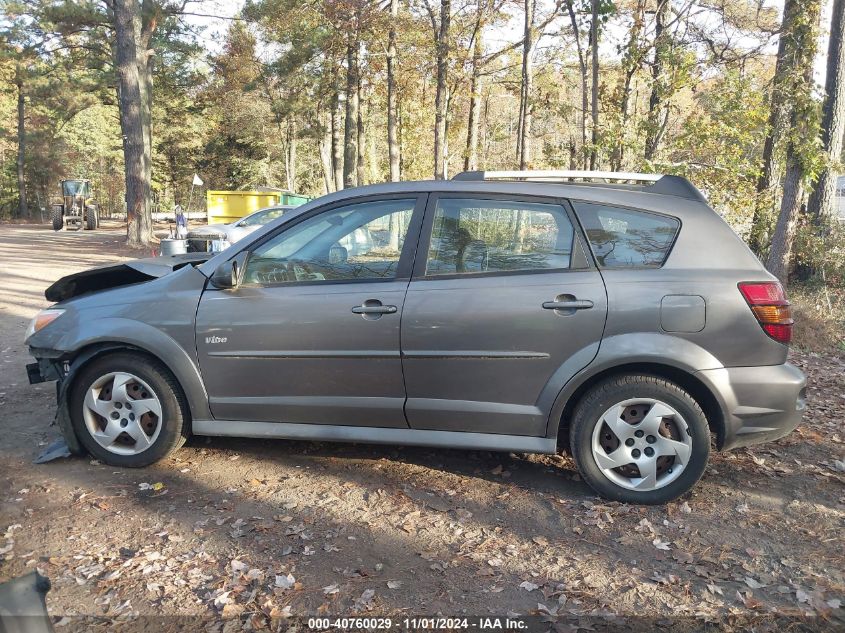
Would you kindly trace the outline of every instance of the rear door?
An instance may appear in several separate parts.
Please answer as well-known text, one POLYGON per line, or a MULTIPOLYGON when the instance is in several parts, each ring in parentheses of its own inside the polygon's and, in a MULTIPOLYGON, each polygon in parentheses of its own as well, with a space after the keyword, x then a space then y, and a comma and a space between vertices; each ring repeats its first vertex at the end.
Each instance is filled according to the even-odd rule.
POLYGON ((407 399, 405 410, 411 428, 538 436, 544 436, 553 401, 567 380, 595 358, 605 324, 607 300, 601 275, 590 263, 567 202, 541 198, 440 195, 430 197, 414 270, 405 303, 402 324, 402 350, 407 399))
POLYGON ((400 323, 423 211, 424 196, 410 195, 361 199, 324 208, 271 235, 252 249, 246 263, 243 283, 235 290, 210 289, 203 293, 197 316, 197 351, 213 414, 217 420, 255 421, 408 428, 403 411, 405 395, 400 356, 400 323))

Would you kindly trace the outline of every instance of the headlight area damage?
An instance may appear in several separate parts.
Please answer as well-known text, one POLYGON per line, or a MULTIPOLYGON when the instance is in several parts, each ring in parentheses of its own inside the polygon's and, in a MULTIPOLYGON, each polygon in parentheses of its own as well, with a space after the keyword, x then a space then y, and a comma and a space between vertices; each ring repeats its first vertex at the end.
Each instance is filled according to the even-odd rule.
MULTIPOLYGON (((214 253, 197 253, 172 257, 162 257, 142 259, 95 268, 61 278, 45 290, 45 297, 51 302, 60 302, 80 296, 160 278, 184 267, 203 263, 211 257, 214 253)), ((30 385, 56 380, 57 400, 58 405, 55 421, 65 439, 69 453, 81 454, 83 450, 71 426, 67 403, 67 387, 72 381, 74 373, 92 357, 110 346, 99 345, 70 359, 62 351, 38 348, 30 343, 30 352, 38 361, 26 366, 30 385)), ((54 449, 55 455, 61 455, 61 449, 51 446, 35 461, 41 461, 54 449)), ((60 306, 43 311, 41 315, 50 312, 63 312, 60 306)))
POLYGON ((141 259, 95 268, 63 277, 46 289, 45 296, 49 301, 58 302, 89 293, 147 281, 161 277, 185 266, 201 264, 209 259, 214 253, 194 253, 171 257, 158 257, 141 259))

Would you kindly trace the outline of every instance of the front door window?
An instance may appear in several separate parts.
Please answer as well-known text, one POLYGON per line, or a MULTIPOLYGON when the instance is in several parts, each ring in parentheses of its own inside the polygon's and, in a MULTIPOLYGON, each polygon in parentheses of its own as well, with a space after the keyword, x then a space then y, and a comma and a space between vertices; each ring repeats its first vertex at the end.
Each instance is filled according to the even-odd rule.
POLYGON ((309 218, 288 229, 256 248, 250 256, 245 269, 244 284, 268 285, 283 283, 392 279, 397 277, 399 263, 416 201, 412 199, 373 201, 340 207, 309 218))

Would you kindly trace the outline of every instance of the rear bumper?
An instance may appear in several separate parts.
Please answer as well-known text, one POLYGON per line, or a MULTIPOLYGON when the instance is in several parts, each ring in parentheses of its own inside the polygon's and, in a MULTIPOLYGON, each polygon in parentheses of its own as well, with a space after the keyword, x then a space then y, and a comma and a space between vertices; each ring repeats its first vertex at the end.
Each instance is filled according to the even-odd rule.
POLYGON ((727 368, 700 371, 695 374, 708 385, 720 401, 724 417, 724 430, 719 439, 719 449, 724 450, 776 440, 788 434, 800 424, 805 407, 806 389, 806 378, 801 370, 788 363, 782 365, 727 368))

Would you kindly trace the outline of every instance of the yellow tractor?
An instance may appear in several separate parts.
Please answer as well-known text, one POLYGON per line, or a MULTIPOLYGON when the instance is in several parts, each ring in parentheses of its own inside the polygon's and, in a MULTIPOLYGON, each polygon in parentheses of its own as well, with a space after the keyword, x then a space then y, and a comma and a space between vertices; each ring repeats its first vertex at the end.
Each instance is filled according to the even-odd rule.
POLYGON ((90 180, 78 179, 74 180, 61 180, 62 198, 61 202, 52 203, 51 210, 52 226, 55 231, 59 231, 64 227, 71 229, 78 230, 83 227, 87 230, 95 230, 98 226, 98 210, 91 195, 90 180))

